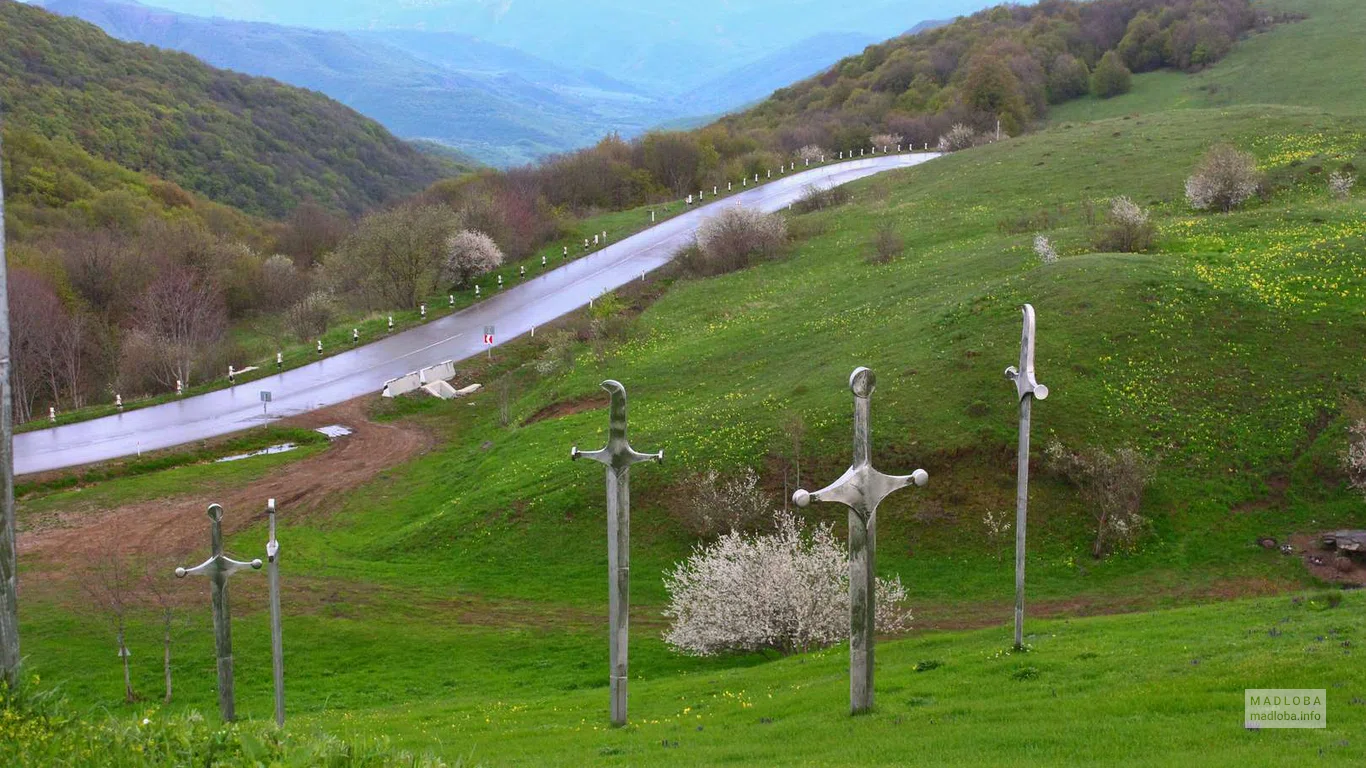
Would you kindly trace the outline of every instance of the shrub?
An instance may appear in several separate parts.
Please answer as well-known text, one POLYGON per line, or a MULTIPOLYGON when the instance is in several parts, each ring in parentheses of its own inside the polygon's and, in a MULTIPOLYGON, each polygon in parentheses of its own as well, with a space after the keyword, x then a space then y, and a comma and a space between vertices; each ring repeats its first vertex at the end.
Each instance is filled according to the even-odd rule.
POLYGON ((796 152, 798 156, 802 161, 818 162, 822 160, 827 154, 825 150, 818 145, 810 144, 802 147, 796 152))
POLYGON ((847 202, 850 198, 850 194, 847 188, 843 186, 821 187, 811 185, 806 187, 801 198, 793 203, 793 210, 800 214, 808 213, 834 207, 847 202))
POLYGON ((1329 176, 1329 188, 1334 197, 1340 200, 1345 200, 1349 197, 1357 179, 1355 175, 1345 171, 1336 171, 1329 176))
POLYGON ((1039 234, 1035 236, 1033 248, 1035 252, 1043 264, 1054 264, 1058 259, 1058 255, 1051 241, 1045 235, 1039 234))
POLYGON ((722 477, 714 470, 693 475, 685 481, 687 496, 680 517, 684 526, 696 536, 707 538, 734 531, 749 531, 771 520, 774 509, 770 501, 759 487, 759 478, 752 469, 746 468, 739 476, 728 478, 722 477))
MULTIPOLYGON (((834 645, 846 639, 849 630, 848 555, 828 523, 810 528, 788 513, 776 513, 773 533, 749 535, 734 531, 709 544, 699 545, 690 557, 664 576, 670 602, 664 614, 673 620, 663 639, 674 649, 687 655, 706 656, 735 651, 746 652, 773 650, 786 654, 834 645)), ((907 593, 898 578, 878 579, 876 586, 878 632, 898 632, 908 627, 912 617, 904 605, 907 593)))
POLYGON ((904 141, 904 137, 900 135, 891 133, 882 133, 869 136, 869 142, 875 148, 887 148, 900 146, 904 141))
POLYGON ((1211 148, 1203 157, 1192 176, 1185 182, 1186 196, 1191 206, 1198 210, 1216 209, 1227 212, 1239 206, 1256 194, 1261 184, 1261 179, 1252 155, 1224 143, 1211 148))
MULTIPOLYGON (((17 692, 0 689, 0 764, 11 766, 43 766, 66 765, 95 766, 205 765, 224 766, 255 765, 342 766, 377 768, 440 768, 449 765, 433 755, 408 753, 394 747, 387 737, 335 736, 310 728, 277 729, 272 722, 253 721, 225 724, 196 712, 149 712, 143 717, 119 717, 97 712, 80 712, 52 691, 35 691, 32 683, 24 683, 17 692)), ((455 765, 466 764, 462 757, 455 765)))
POLYGON ((261 268, 261 284, 262 300, 268 311, 275 311, 293 305, 308 292, 309 277, 297 268, 290 257, 278 253, 265 260, 261 268))
POLYGON ((575 346, 578 340, 575 334, 566 330, 557 330, 545 334, 545 346, 533 365, 537 373, 542 376, 549 376, 563 371, 572 370, 575 364, 575 346))
POLYGON ((887 218, 878 223, 872 242, 872 251, 868 259, 868 263, 879 264, 886 264, 904 252, 904 239, 897 233, 894 223, 887 218))
POLYGON ((1132 86, 1132 74, 1115 51, 1109 51, 1102 56, 1091 76, 1091 90, 1094 95, 1100 98, 1105 99, 1128 92, 1132 86))
POLYGON ((287 327, 303 342, 321 336, 335 320, 337 313, 336 305, 331 295, 323 291, 316 291, 306 296, 290 308, 286 313, 285 319, 287 327))
POLYGON ((1061 475, 1080 489, 1082 497, 1091 505, 1097 528, 1092 550, 1093 557, 1100 559, 1113 541, 1130 546, 1137 540, 1146 522, 1139 512, 1144 491, 1153 473, 1151 462, 1133 448, 1125 447, 1111 452, 1097 446, 1074 452, 1055 439, 1045 449, 1045 459, 1050 470, 1061 475))
POLYGON ((977 135, 974 129, 962 123, 956 123, 938 140, 938 152, 954 152, 970 148, 977 145, 977 135))
POLYGON ((500 266, 504 260, 503 254, 494 241, 483 232, 465 229, 451 235, 447 242, 442 274, 443 279, 450 285, 459 288, 467 287, 475 277, 486 273, 500 266))
POLYGON ((1143 252, 1150 248, 1155 235, 1155 226, 1151 223, 1149 214, 1125 195, 1112 200, 1106 223, 1097 236, 1097 246, 1100 250, 1125 253, 1143 252))
POLYGON ((1349 429, 1348 446, 1343 458, 1343 464, 1348 476, 1350 485, 1366 496, 1366 419, 1362 419, 1355 422, 1349 429))
POLYGON ((696 233, 696 252, 683 263, 701 276, 723 274, 747 267, 757 258, 771 258, 777 255, 786 241, 786 229, 784 220, 776 214, 766 214, 756 209, 736 205, 725 208, 720 214, 703 222, 696 233))

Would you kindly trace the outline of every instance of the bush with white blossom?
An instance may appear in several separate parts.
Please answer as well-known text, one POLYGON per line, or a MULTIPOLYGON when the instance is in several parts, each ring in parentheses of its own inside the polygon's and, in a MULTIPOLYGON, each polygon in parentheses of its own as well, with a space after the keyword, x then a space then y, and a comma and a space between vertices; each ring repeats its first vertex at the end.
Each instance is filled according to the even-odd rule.
POLYGON ((1226 213, 1238 207, 1256 194, 1261 187, 1261 178, 1252 155, 1225 144, 1220 144, 1211 148, 1201 160, 1194 173, 1187 181, 1185 189, 1187 199, 1192 208, 1199 210, 1217 209, 1226 213))
POLYGON ((1340 170, 1332 173, 1329 177, 1329 188, 1334 197, 1340 200, 1346 200, 1350 195, 1357 181, 1356 176, 1349 172, 1340 170))
POLYGON ((456 287, 467 287, 474 278, 484 274, 500 266, 504 260, 503 254, 491 237, 482 232, 467 229, 455 233, 448 239, 442 275, 449 284, 456 287))
POLYGON ((1047 236, 1041 234, 1037 234, 1034 240, 1034 251, 1044 264, 1051 264, 1056 262, 1059 258, 1055 248, 1047 236))
MULTIPOLYGON (((663 638, 670 647, 686 655, 709 656, 721 653, 773 650, 786 654, 834 645, 847 639, 850 625, 849 560, 846 547, 836 539, 830 523, 809 526, 787 512, 776 513, 773 532, 758 534, 731 533, 696 548, 691 556, 664 576, 671 602, 663 614, 673 621, 663 638)), ((898 577, 876 581, 876 625, 878 632, 891 633, 908 629, 912 616, 905 604, 907 594, 898 577)))

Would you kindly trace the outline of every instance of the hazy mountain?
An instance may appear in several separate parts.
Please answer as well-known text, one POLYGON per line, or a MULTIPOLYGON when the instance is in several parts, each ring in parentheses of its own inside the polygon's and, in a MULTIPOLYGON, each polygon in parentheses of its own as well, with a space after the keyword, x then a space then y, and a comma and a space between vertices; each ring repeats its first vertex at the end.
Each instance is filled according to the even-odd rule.
POLYGON ((859 51, 878 40, 859 33, 826 33, 803 40, 718 76, 695 88, 681 97, 679 101, 705 113, 718 113, 751 103, 767 96, 775 90, 815 74, 834 62, 859 51))
POLYGON ((159 4, 186 13, 342 30, 419 30, 431 32, 457 32, 513 47, 564 66, 602 71, 614 78, 649 85, 653 93, 677 95, 691 91, 726 72, 809 38, 827 33, 852 32, 883 39, 925 19, 950 17, 989 6, 989 0, 853 0, 835 5, 819 0, 580 0, 287 0, 154 0, 159 4))
MULTIPOLYGON (((215 66, 261 76, 320 91, 375 119, 400 136, 437 140, 490 164, 509 165, 590 144, 607 132, 638 133, 659 120, 675 116, 669 107, 599 73, 576 73, 504 47, 449 35, 431 38, 426 48, 445 52, 449 67, 413 55, 372 35, 356 35, 260 23, 201 18, 125 2, 102 0, 45 0, 47 10, 88 20, 118 38, 190 53, 215 66)), ((394 35, 410 47, 422 47, 413 35, 394 35)))

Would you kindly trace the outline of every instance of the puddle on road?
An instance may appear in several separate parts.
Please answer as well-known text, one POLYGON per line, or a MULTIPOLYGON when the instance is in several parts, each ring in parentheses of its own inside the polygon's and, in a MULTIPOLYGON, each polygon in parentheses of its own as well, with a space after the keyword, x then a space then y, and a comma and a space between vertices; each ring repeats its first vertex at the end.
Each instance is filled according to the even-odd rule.
POLYGON ((298 447, 295 443, 285 443, 278 445, 272 446, 253 452, 223 457, 215 460, 215 463, 225 463, 260 456, 277 454, 287 452, 294 450, 298 447))

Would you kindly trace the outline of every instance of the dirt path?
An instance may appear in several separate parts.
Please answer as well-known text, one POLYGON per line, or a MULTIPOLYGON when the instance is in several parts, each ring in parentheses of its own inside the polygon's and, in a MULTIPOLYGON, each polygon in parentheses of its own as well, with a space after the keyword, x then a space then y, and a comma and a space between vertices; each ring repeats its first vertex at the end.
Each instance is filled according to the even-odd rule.
POLYGON ((282 515, 294 518, 338 505, 343 495, 382 472, 426 450, 433 442, 430 435, 411 425, 375 423, 366 418, 363 399, 359 399, 285 420, 284 425, 311 429, 338 423, 353 430, 353 434, 339 439, 325 452, 284 466, 243 487, 190 489, 181 495, 130 504, 112 509, 75 508, 61 513, 23 521, 18 538, 19 556, 29 562, 55 566, 87 564, 111 550, 134 557, 164 557, 208 551, 208 534, 204 511, 214 501, 225 507, 225 534, 240 530, 263 518, 266 499, 275 498, 282 515))

